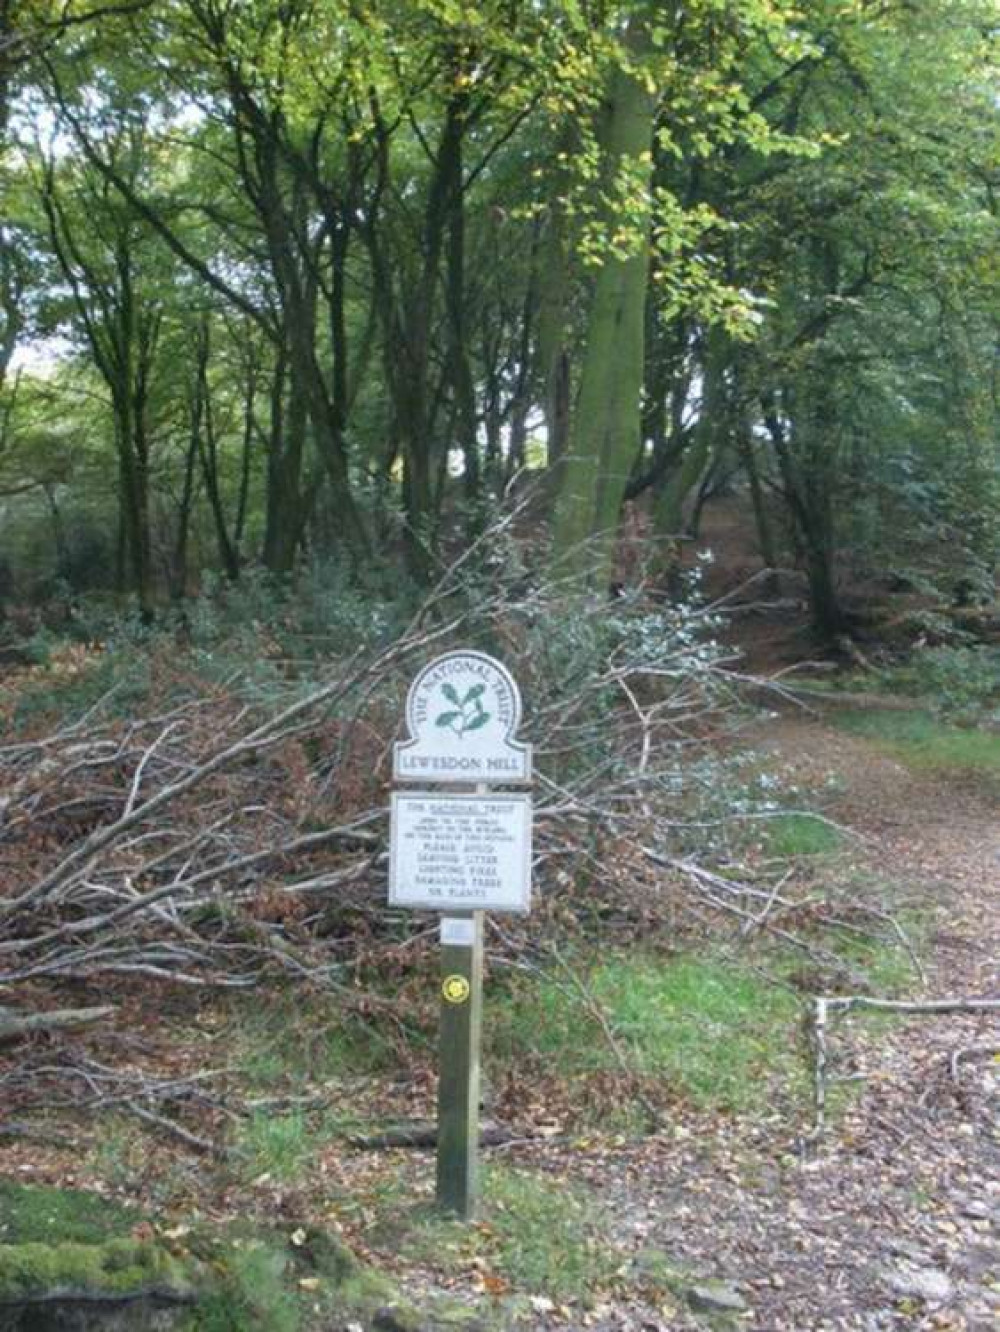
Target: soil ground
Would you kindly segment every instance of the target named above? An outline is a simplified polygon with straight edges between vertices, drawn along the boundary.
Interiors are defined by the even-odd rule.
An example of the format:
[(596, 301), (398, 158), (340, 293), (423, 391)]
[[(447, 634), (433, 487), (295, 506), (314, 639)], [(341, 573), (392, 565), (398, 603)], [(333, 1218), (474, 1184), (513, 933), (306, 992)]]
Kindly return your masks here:
[[(747, 1306), (726, 1325), (785, 1332), (935, 1328), (979, 1332), (1000, 1327), (1000, 1022), (997, 1015), (869, 1018), (853, 1013), (838, 1020), (832, 1033), (839, 1073), (854, 1079), (821, 1136), (812, 1141), (809, 1123), (779, 1106), (763, 1118), (683, 1114), (660, 1134), (638, 1141), (553, 1142), (510, 1149), (504, 1157), (551, 1173), (554, 1187), (586, 1180), (632, 1265), (641, 1292), (643, 1265), (663, 1261), (692, 1281), (720, 1281)], [(907, 997), (917, 1001), (948, 996), (1000, 997), (1000, 836), (996, 792), (965, 773), (914, 771), (867, 738), (845, 735), (827, 714), (790, 709), (760, 724), (755, 741), (773, 763), (806, 786), (840, 789), (826, 813), (858, 832), (855, 868), (901, 886), (907, 909), (924, 911), (930, 920), (924, 983), (914, 980)], [(606, 1332), (654, 1332), (706, 1326), (682, 1301), (639, 1298), (584, 1311), (540, 1311), (534, 1325), (587, 1326)], [(404, 1168), (416, 1181), (432, 1167), (411, 1159)]]
[[(607, 1163), (602, 1161), (593, 1181), (638, 1246), (656, 1245), (695, 1269), (730, 1281), (746, 1296), (753, 1328), (800, 1330), (839, 1329), (945, 1328), (981, 1332), (1000, 1327), (1000, 1024), (992, 1017), (894, 1017), (874, 1027), (853, 1015), (840, 1020), (835, 1038), (843, 1065), (862, 1077), (858, 1091), (816, 1144), (807, 1146), (779, 1116), (768, 1122), (685, 1127), (681, 1141), (666, 1137), (616, 1161), (617, 1186), (607, 1189)], [(925, 987), (914, 985), (912, 998), (1000, 995), (1000, 834), (995, 791), (979, 788), (968, 776), (912, 771), (865, 738), (846, 736), (821, 715), (789, 712), (761, 726), (759, 743), (779, 763), (813, 784), (832, 774), (842, 779), (843, 795), (829, 813), (866, 837), (858, 860), (865, 868), (903, 885), (912, 905), (930, 907), (933, 917)], [(601, 1323), (609, 1329), (675, 1327), (679, 1321), (623, 1312)], [(961, 1050), (977, 1051), (959, 1064), (959, 1079), (952, 1078), (951, 1059)]]

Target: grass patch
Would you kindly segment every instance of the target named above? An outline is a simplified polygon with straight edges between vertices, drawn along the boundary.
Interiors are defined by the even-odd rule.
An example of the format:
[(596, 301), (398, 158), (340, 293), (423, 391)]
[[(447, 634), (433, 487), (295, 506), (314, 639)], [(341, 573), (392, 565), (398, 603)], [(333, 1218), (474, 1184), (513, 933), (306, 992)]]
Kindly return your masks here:
[[(853, 973), (862, 977), (867, 990), (884, 997), (899, 997), (911, 992), (920, 979), (910, 952), (894, 934), (880, 933), (873, 927), (872, 933), (859, 933), (833, 927), (822, 940), (823, 944), (849, 965)], [(926, 954), (928, 937), (932, 924), (931, 916), (910, 911), (897, 916), (900, 927), (905, 933), (915, 956), (919, 958)]]
[(248, 1327), (266, 1328), (271, 1332), (297, 1332), (301, 1325), (299, 1300), (289, 1287), (288, 1256), (285, 1248), (257, 1241), (229, 1248), (219, 1286), (200, 1305), (188, 1321), (185, 1332), (239, 1332)]
[[(305, 1004), (300, 999), (279, 999), (264, 1005), (236, 1001), (228, 1010), (219, 1037), (226, 1045), (236, 1078), (249, 1097), (299, 1096), (317, 1087), (328, 1089), (399, 1068), (399, 1050), (376, 1026), (343, 1011), (343, 1007), (324, 999)], [(291, 1183), (304, 1176), (319, 1145), (360, 1126), (363, 1121), (349, 1109), (357, 1097), (344, 1094), (345, 1113), (260, 1110), (240, 1126), (235, 1144), (242, 1179), (254, 1180), (264, 1175), (277, 1183)]]
[(612, 1280), (618, 1259), (588, 1194), (566, 1182), (511, 1169), (494, 1168), (487, 1173), (486, 1186), (489, 1192), (489, 1223), (496, 1249), (497, 1268), (512, 1285), (529, 1292), (544, 1293), (557, 1300), (583, 1299)]
[(398, 1066), (398, 1050), (379, 1027), (347, 1012), (333, 1000), (303, 1004), (301, 996), (266, 1003), (234, 1001), (222, 1037), (233, 1052), (234, 1070), (248, 1088), (270, 1093), (285, 1090), (301, 1091), (303, 1086), (381, 1072)]
[(843, 834), (828, 822), (810, 813), (786, 813), (767, 818), (763, 823), (766, 850), (774, 857), (791, 858), (834, 854), (843, 846)]
[(108, 1112), (101, 1130), (88, 1154), (95, 1170), (104, 1182), (116, 1190), (130, 1191), (134, 1189), (136, 1181), (145, 1177), (148, 1165), (148, 1136), (135, 1120)]
[[(794, 997), (749, 970), (719, 961), (688, 957), (665, 959), (628, 954), (579, 968), (639, 1076), (658, 1082), (702, 1107), (737, 1110), (756, 1107), (768, 1095), (768, 1084), (777, 1073), (794, 1079), (797, 1068), (794, 1033), (800, 1011)], [(487, 1036), (493, 1060), (504, 1066), (534, 1062), (563, 1077), (619, 1069), (615, 1057), (586, 1002), (560, 978), (516, 982), (509, 994), (491, 1002)]]
[(472, 1226), (441, 1217), (427, 1203), (406, 1207), (407, 1184), (401, 1179), (385, 1192), (378, 1207), (381, 1217), (371, 1233), (371, 1242), (409, 1261), (446, 1269), (450, 1274), (462, 1269), (483, 1271), (496, 1294), (519, 1295), (542, 1294), (553, 1300), (588, 1302), (613, 1282), (622, 1260), (589, 1193), (565, 1179), (494, 1164), (484, 1172), (482, 1218)]
[(182, 1332), (243, 1332), (252, 1327), (274, 1332), (313, 1332), (343, 1325), (343, 1320), (355, 1315), (367, 1328), (376, 1309), (389, 1306), (399, 1312), (400, 1327), (413, 1325), (414, 1329), (425, 1326), (390, 1278), (360, 1262), (338, 1239), (321, 1229), (303, 1226), (287, 1230), (237, 1222), (222, 1228), (196, 1228), (189, 1241), (192, 1251), (213, 1280), (182, 1327)]
[(836, 725), (851, 733), (868, 737), (911, 767), (929, 769), (952, 769), (996, 773), (1000, 772), (1000, 733), (949, 726), (925, 711), (871, 710), (838, 712), (831, 717)]
[(139, 1218), (136, 1213), (93, 1193), (80, 1190), (17, 1184), (8, 1180), (0, 1180), (0, 1244), (67, 1243), (96, 1243), (105, 1239), (126, 1237)]
[(312, 1156), (314, 1136), (301, 1112), (293, 1111), (283, 1114), (254, 1113), (241, 1133), (237, 1146), (237, 1151), (242, 1163), (242, 1173), (249, 1179), (256, 1179), (265, 1175), (275, 1183), (289, 1183), (301, 1177), (308, 1167)]

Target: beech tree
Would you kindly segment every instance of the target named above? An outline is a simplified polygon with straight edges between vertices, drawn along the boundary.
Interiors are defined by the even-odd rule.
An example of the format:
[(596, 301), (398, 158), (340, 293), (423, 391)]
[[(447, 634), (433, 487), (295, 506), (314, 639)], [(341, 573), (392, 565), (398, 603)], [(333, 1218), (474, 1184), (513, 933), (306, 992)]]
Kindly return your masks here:
[[(464, 6), (445, 0), (355, 6), (343, 0), (150, 0), (134, 4), (24, 7), (0, 47), (5, 182), (15, 181), (0, 238), (0, 361), (9, 362), (17, 338), (62, 333), (65, 359), (47, 371), (52, 394), (73, 417), (72, 377), (90, 372), (103, 380), (123, 508), (122, 564), (149, 613), (162, 594), (180, 595), (208, 565), (237, 580), (249, 561), (285, 577), (307, 559), (334, 560), (347, 578), (427, 582), (446, 549), (474, 534), (525, 468), (550, 471), (534, 511), (561, 567), (609, 584), (622, 504), (639, 505), (651, 533), (678, 539), (694, 533), (703, 501), (722, 484), (746, 488), (765, 563), (802, 565), (817, 626), (828, 639), (851, 627), (836, 586), (844, 548), (885, 552), (885, 514), (905, 507), (928, 528), (956, 530), (962, 505), (980, 508), (968, 559), (986, 574), (990, 561), (996, 400), (982, 366), (995, 363), (997, 131), (994, 26), (982, 0), (907, 8), (752, 0), (669, 9), (657, 0), (620, 0), (599, 9), (556, 0)], [(27, 179), (38, 181), (40, 216), (24, 198)]]

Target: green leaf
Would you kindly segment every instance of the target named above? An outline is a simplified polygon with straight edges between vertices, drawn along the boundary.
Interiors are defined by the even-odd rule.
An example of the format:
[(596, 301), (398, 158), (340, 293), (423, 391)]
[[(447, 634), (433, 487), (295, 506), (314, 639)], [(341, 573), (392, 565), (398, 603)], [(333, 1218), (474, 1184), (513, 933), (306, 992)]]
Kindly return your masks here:
[(446, 698), (457, 706), (461, 707), (461, 702), (455, 689), (451, 684), (447, 683), (442, 685), (442, 692)]
[(487, 712), (482, 711), (467, 724), (464, 729), (470, 731), (480, 729), (491, 719), (491, 714)]
[(457, 711), (448, 711), (438, 716), (436, 720), (436, 726), (441, 727), (451, 726), (455, 720), (459, 718), (461, 714)]
[(481, 697), (486, 688), (485, 684), (480, 683), (471, 687), (467, 692), (463, 701), (463, 706)]

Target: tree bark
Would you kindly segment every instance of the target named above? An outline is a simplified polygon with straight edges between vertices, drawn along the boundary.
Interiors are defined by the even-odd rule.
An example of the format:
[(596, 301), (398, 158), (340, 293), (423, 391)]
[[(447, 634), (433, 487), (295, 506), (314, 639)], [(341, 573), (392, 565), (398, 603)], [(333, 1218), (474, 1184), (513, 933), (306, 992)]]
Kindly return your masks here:
[[(621, 505), (641, 439), (641, 400), (644, 365), (645, 304), (648, 270), (648, 239), (644, 239), (624, 258), (606, 254), (596, 278), (586, 328), (586, 343), (569, 450), (559, 464), (554, 532), (554, 554), (557, 560), (576, 562), (582, 543), (596, 542), (592, 570), (597, 582), (609, 582)], [(606, 218), (611, 225), (614, 187), (622, 174), (639, 172), (650, 178), (655, 100), (644, 84), (627, 69), (618, 66), (610, 78), (602, 140), (605, 161)], [(624, 42), (631, 57), (640, 58), (646, 46), (645, 25), (638, 17), (631, 18)], [(636, 218), (634, 225), (646, 231), (647, 219)]]
[(821, 478), (805, 477), (793, 454), (786, 424), (779, 415), (773, 395), (764, 395), (764, 421), (776, 453), (784, 493), (801, 546), (806, 572), (813, 623), (817, 633), (825, 642), (832, 642), (849, 631), (850, 625), (837, 593), (833, 562), (833, 537), (829, 494)]
[(77, 1009), (67, 1009), (25, 1014), (6, 1009), (0, 1009), (0, 1045), (12, 1043), (40, 1033), (47, 1033), (60, 1030), (77, 1029), (99, 1022), (113, 1015), (115, 1010), (111, 1005)]
[(286, 574), (293, 569), (308, 517), (306, 502), (302, 492), (302, 468), (307, 427), (305, 404), (301, 397), (290, 390), (286, 356), (282, 352), (277, 359), (272, 379), (270, 420), (267, 437), (267, 478), (265, 502), (265, 531), (262, 556), (265, 567), (273, 573)]

